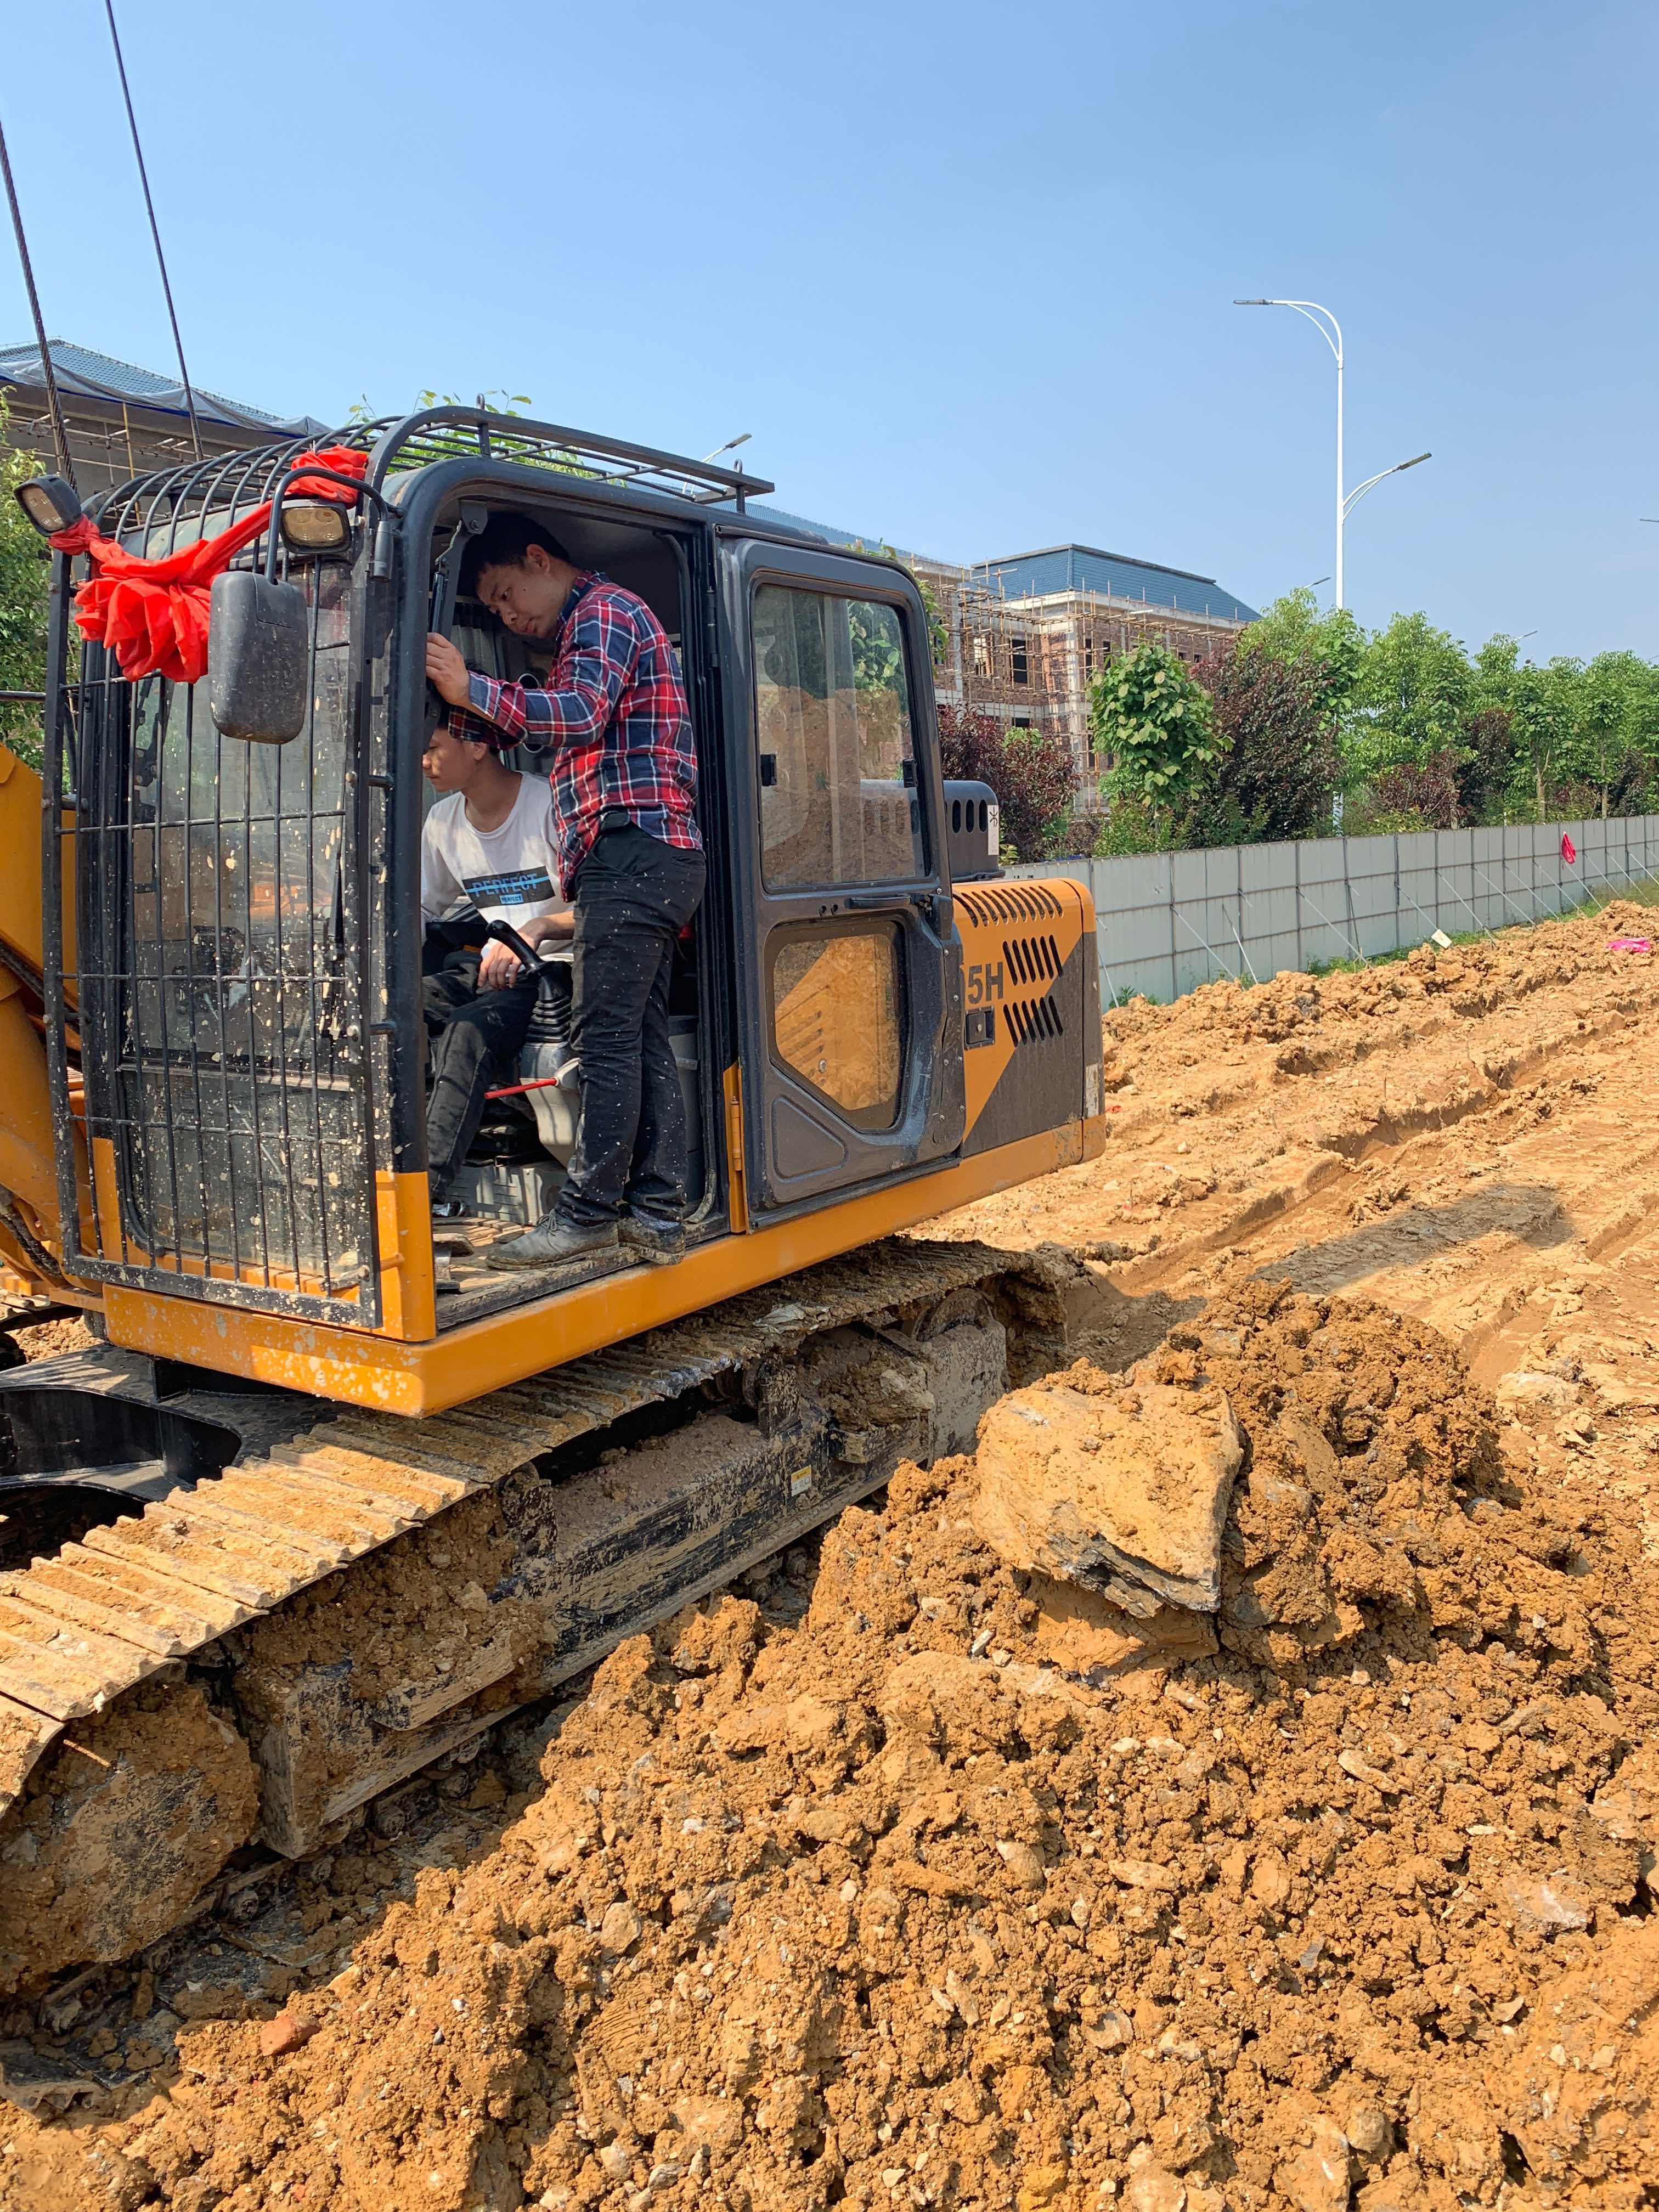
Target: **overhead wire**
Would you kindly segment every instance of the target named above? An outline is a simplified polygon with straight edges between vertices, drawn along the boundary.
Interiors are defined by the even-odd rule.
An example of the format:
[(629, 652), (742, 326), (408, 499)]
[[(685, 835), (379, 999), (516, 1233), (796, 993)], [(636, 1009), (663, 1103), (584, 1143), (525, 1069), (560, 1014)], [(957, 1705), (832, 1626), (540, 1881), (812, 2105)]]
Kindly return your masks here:
[(194, 396), (188, 373), (137, 126), (113, 11), (112, 0), (105, 0), (106, 13), (119, 76), (130, 130), (173, 335), (196, 459), (203, 459), (203, 448)]
[(0, 126), (0, 160), (13, 227), (40, 355), (58, 466), (64, 479), (73, 487), (75, 477), (64, 418), (3, 131)]

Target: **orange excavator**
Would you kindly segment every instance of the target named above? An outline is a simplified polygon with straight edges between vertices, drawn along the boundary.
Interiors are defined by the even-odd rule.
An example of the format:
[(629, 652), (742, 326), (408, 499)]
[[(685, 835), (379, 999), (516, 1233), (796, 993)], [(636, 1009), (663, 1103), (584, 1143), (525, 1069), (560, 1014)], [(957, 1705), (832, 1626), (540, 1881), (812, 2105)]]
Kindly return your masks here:
[[(502, 1717), (882, 1484), (899, 1463), (969, 1447), (984, 1407), (1061, 1355), (1068, 1285), (1064, 1263), (902, 1234), (969, 1200), (1094, 1156), (1104, 1132), (1094, 913), (1082, 884), (1000, 877), (993, 793), (942, 778), (925, 606), (908, 571), (768, 520), (744, 473), (556, 426), (451, 405), (337, 434), (362, 463), (351, 502), (311, 495), (290, 445), (187, 463), (107, 494), (89, 519), (103, 538), (151, 558), (210, 538), (269, 501), (269, 521), (216, 587), (207, 671), (196, 683), (125, 674), (113, 652), (72, 629), (76, 556), (55, 556), (42, 775), (0, 751), (0, 1327), (68, 1310), (88, 1316), (94, 1346), (0, 1371), (0, 1990), (40, 1990), (68, 1967), (122, 1958), (185, 1920), (263, 1855), (305, 1856), (361, 1821), (376, 1798), (437, 1760), (462, 1759)], [(458, 1188), (466, 1218), (433, 1224), (427, 1172), (419, 872), (428, 630), (454, 636), (475, 666), (534, 678), (526, 647), (458, 591), (466, 542), (504, 507), (544, 519), (573, 555), (645, 597), (679, 651), (696, 730), (710, 888), (673, 985), (672, 1016), (693, 1140), (690, 1243), (677, 1264), (505, 1274), (485, 1265), (489, 1243), (541, 1214), (565, 1171), (537, 1085), (579, 1095), (580, 1073), (539, 1042), (492, 1106)], [(73, 491), (46, 478), (32, 488), (35, 520), (59, 532), (78, 520)]]

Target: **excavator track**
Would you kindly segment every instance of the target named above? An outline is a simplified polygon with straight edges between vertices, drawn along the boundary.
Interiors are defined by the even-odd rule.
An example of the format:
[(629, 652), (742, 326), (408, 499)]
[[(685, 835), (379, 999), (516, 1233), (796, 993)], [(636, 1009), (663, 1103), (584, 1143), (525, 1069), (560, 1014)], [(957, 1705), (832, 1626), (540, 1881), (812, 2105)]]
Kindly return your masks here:
[[(124, 1957), (179, 1923), (228, 1860), (249, 1843), (301, 1857), (385, 1791), (592, 1662), (613, 1642), (691, 1601), (882, 1483), (899, 1460), (969, 1443), (978, 1413), (1009, 1377), (1053, 1364), (1064, 1343), (1065, 1263), (984, 1247), (893, 1239), (419, 1423), (349, 1409), (331, 1419), (295, 1398), (291, 1431), (215, 1477), (179, 1486), (0, 1580), (0, 1989), (30, 1989), (70, 1964)], [(667, 1441), (604, 1448), (678, 1403), (697, 1409)]]

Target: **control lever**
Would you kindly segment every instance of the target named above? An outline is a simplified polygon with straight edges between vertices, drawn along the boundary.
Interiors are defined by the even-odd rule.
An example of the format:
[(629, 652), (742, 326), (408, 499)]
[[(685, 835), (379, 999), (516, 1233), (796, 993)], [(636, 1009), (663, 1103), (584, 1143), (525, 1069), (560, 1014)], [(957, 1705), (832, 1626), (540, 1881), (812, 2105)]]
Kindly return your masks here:
[(503, 920), (493, 920), (486, 926), (486, 938), (504, 944), (517, 956), (528, 975), (539, 976), (543, 965), (537, 953), (511, 924)]

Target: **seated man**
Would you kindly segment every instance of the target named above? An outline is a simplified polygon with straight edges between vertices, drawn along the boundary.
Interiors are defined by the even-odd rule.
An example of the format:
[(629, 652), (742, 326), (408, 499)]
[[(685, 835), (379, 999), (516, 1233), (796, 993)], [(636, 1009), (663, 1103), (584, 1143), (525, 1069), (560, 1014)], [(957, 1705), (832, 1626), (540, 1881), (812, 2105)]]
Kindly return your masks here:
[(454, 644), (434, 633), (427, 641), (427, 676), (453, 708), (452, 731), (503, 748), (520, 746), (546, 759), (560, 882), (574, 910), (572, 1041), (582, 1073), (582, 1125), (565, 1183), (550, 1215), (526, 1235), (491, 1247), (490, 1266), (537, 1267), (615, 1250), (620, 1239), (635, 1256), (659, 1264), (684, 1252), (687, 1141), (684, 1103), (668, 1028), (668, 992), (676, 941), (702, 901), (705, 862), (696, 816), (696, 769), (688, 706), (677, 658), (659, 621), (640, 597), (573, 564), (551, 535), (526, 514), (495, 515), (469, 547), (460, 581), (517, 635), (549, 641), (554, 663), (544, 684), (502, 683), (470, 672)]
[[(572, 934), (573, 916), (555, 891), (550, 794), (544, 781), (505, 767), (490, 744), (459, 738), (441, 725), (431, 732), (422, 760), (423, 773), (441, 797), (428, 815), (422, 834), (421, 904), (425, 922), (434, 924), (459, 901), (468, 902), (485, 921), (505, 920), (532, 947)], [(443, 1202), (476, 1135), (492, 1082), (511, 1082), (538, 998), (538, 978), (526, 975), (510, 948), (491, 939), (480, 949), (446, 949), (441, 934), (429, 931), (422, 994), (433, 1079), (427, 1114), (429, 1174), (434, 1204)]]

